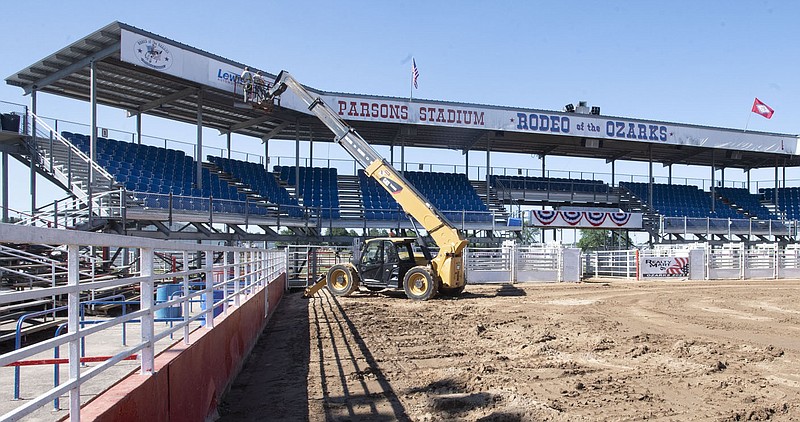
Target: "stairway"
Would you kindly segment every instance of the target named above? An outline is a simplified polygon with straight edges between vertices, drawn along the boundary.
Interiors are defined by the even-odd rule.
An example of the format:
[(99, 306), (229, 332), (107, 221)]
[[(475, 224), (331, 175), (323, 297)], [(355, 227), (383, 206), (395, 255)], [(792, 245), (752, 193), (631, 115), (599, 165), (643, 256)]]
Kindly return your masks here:
[(470, 183), (475, 190), (479, 197), (488, 207), (490, 212), (494, 213), (495, 219), (495, 223), (505, 226), (507, 223), (509, 217), (509, 213), (502, 201), (498, 196), (495, 189), (491, 188), (487, 191), (487, 185), (485, 181), (476, 181), (470, 180)]
[(339, 175), (337, 182), (339, 201), (340, 217), (347, 219), (356, 219), (363, 218), (363, 206), (361, 190), (358, 176), (346, 175)]
[(34, 114), (30, 113), (27, 120), (31, 130), (34, 125), (29, 122), (35, 122), (36, 134), (26, 138), (25, 146), (28, 151), (27, 157), (16, 157), (27, 164), (33, 166), (38, 172), (69, 193), (69, 197), (37, 209), (35, 213), (19, 223), (22, 224), (32, 224), (37, 221), (53, 222), (67, 214), (75, 220), (82, 211), (84, 220), (88, 218), (89, 196), (89, 170), (91, 166), (94, 180), (91, 188), (92, 202), (91, 200), (92, 215), (99, 217), (119, 216), (121, 203), (113, 176), (96, 163), (91, 161), (87, 154), (71, 143)]
[(628, 190), (620, 187), (614, 187), (613, 193), (619, 196), (619, 206), (622, 211), (632, 213), (642, 213), (643, 217), (643, 228), (655, 238), (659, 238), (660, 224), (660, 215)]

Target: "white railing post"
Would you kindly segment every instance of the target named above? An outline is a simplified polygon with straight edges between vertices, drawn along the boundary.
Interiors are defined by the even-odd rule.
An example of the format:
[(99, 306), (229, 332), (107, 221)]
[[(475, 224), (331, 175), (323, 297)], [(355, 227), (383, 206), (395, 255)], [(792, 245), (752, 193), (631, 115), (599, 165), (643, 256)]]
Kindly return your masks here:
[(150, 375), (154, 374), (154, 357), (155, 353), (154, 336), (155, 331), (154, 324), (154, 313), (153, 309), (154, 301), (154, 288), (153, 271), (154, 249), (144, 247), (140, 249), (140, 264), (142, 280), (140, 283), (140, 309), (148, 311), (141, 318), (141, 341), (145, 344), (141, 354), (141, 368), (140, 373)]
[(213, 315), (214, 311), (214, 297), (213, 274), (213, 251), (204, 251), (205, 257), (205, 294), (205, 302), (206, 306), (205, 315), (206, 328), (210, 330), (214, 327), (214, 319)]
[[(68, 285), (72, 287), (68, 295), (68, 329), (70, 333), (78, 333), (80, 329), (80, 293), (79, 280), (80, 276), (79, 269), (79, 248), (77, 244), (70, 244), (68, 247)], [(70, 379), (78, 381), (80, 377), (80, 338), (76, 337), (69, 342), (69, 365)], [(71, 421), (80, 421), (80, 382), (73, 388), (69, 390), (69, 409)]]
[(222, 285), (223, 291), (223, 313), (227, 316), (228, 312), (229, 290), (230, 282), (229, 272), (231, 268), (230, 267), (230, 255), (228, 251), (224, 251), (224, 261), (222, 278), (224, 282)]
[(236, 307), (240, 306), (240, 301), (242, 281), (241, 260), (241, 252), (237, 251), (234, 254), (234, 270), (235, 288), (234, 303)]
[(189, 297), (190, 291), (188, 269), (189, 271), (189, 253), (185, 249), (182, 253), (182, 270), (185, 274), (182, 278), (183, 298), (184, 296), (183, 309), (184, 309), (183, 318), (185, 324), (183, 332), (184, 332), (184, 344), (189, 345), (189, 331), (190, 331), (188, 322), (191, 309), (191, 302)]

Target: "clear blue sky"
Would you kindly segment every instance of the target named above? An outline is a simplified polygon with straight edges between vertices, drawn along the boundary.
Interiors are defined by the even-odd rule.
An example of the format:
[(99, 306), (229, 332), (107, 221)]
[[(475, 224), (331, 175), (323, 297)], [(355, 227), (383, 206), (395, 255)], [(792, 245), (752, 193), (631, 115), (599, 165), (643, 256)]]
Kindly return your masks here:
[[(384, 1), (247, 1), (144, 1), (128, 2), (103, 1), (26, 3), (13, 1), (3, 9), (4, 55), (0, 75), (4, 78), (109, 23), (116, 20), (225, 57), (275, 73), (286, 68), (304, 83), (322, 90), (408, 97), (410, 57), (415, 56), (421, 75), (415, 97), (556, 110), (583, 99), (601, 107), (602, 114), (743, 129), (750, 117), (749, 129), (800, 134), (796, 116), (800, 110), (800, 84), (798, 80), (800, 28), (800, 3), (767, 1), (672, 1), (668, 2), (592, 1), (545, 2), (527, 1)], [(41, 95), (38, 108), (41, 115), (88, 122), (88, 106)], [(115, 110), (101, 113), (108, 126), (131, 130), (134, 122)], [(777, 111), (770, 121), (749, 112), (756, 95)], [(539, 167), (539, 160), (526, 156), (517, 159), (501, 158), (491, 160), (494, 165)], [(1, 85), (0, 100), (29, 104), (19, 88)], [(193, 128), (175, 128), (161, 136), (191, 140)], [(576, 168), (573, 160), (548, 159), (548, 169)], [(617, 164), (618, 173), (646, 172), (646, 166)], [(606, 173), (610, 168), (600, 161), (587, 164), (585, 168)], [(754, 180), (772, 179), (772, 169), (753, 174)], [(485, 164), (485, 158), (474, 155), (470, 164)], [(700, 177), (708, 177), (708, 170), (690, 170)], [(459, 153), (449, 158), (464, 163)], [(743, 176), (728, 172), (729, 180)], [(160, 125), (145, 125), (145, 132)], [(791, 169), (790, 178), (800, 176)]]

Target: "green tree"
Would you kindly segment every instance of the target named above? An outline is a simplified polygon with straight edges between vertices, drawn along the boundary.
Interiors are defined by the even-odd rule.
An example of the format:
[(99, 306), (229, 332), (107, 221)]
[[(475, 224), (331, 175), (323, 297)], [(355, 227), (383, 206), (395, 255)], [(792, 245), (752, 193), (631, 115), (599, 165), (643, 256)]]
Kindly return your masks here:
[(576, 245), (584, 251), (594, 249), (599, 249), (628, 248), (631, 242), (627, 232), (619, 231), (615, 233), (611, 230), (605, 229), (580, 229), (581, 238)]

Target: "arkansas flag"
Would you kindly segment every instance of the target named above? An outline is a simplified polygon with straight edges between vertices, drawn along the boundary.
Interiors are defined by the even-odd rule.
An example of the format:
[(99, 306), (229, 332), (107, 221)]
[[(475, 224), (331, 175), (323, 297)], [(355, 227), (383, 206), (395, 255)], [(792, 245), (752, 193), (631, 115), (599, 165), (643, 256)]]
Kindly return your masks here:
[(752, 112), (759, 114), (768, 119), (769, 119), (774, 115), (774, 110), (762, 102), (756, 97), (753, 104), (752, 108)]

